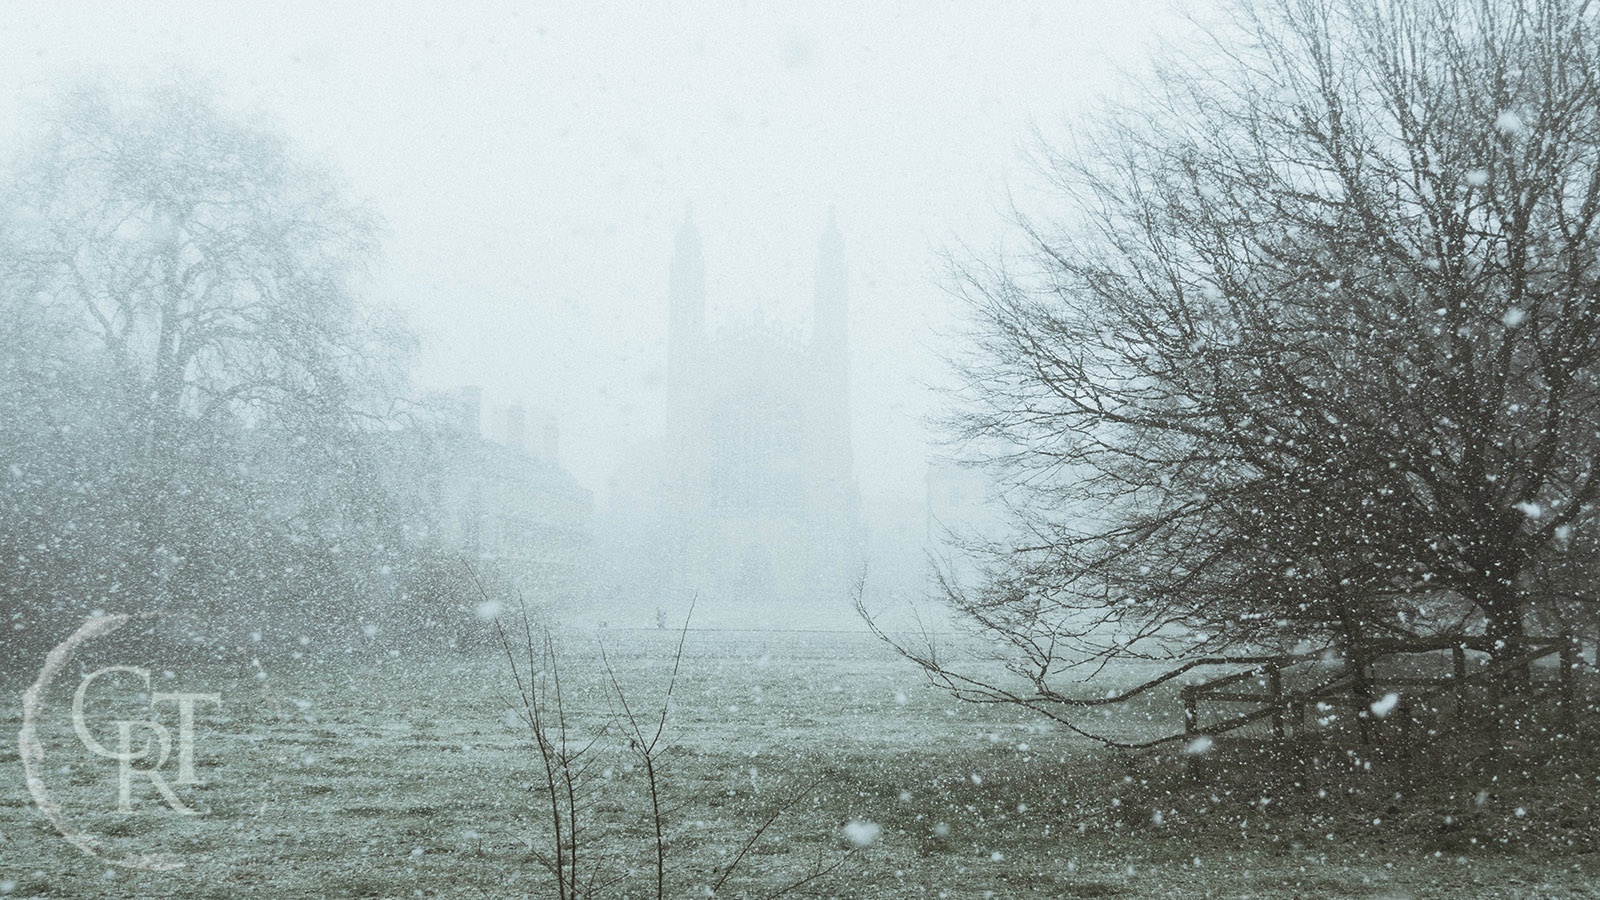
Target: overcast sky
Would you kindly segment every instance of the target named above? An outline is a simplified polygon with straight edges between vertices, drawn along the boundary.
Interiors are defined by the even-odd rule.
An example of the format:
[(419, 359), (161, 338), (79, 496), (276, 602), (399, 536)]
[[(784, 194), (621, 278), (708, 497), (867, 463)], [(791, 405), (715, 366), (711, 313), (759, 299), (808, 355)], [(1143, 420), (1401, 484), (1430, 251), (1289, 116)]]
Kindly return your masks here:
[(942, 293), (939, 252), (959, 241), (989, 249), (1004, 237), (1008, 193), (1037, 183), (1023, 159), (1032, 122), (1058, 134), (1092, 113), (1098, 96), (1119, 87), (1119, 67), (1137, 68), (1159, 33), (1175, 34), (1171, 0), (980, 3), (523, 3), (482, 1), (442, 3), (0, 2), (0, 125), (12, 134), (29, 104), (84, 73), (137, 80), (173, 66), (216, 77), (231, 104), (265, 110), (303, 150), (330, 161), (388, 220), (389, 235), (375, 290), (404, 309), (426, 340), (418, 380), (426, 387), (481, 384), (487, 405), (517, 402), (549, 408), (561, 421), (563, 462), (588, 486), (601, 491), (628, 443), (649, 434), (664, 372), (667, 280), (673, 234), (690, 202), (703, 235), (712, 323), (758, 314), (807, 328), (816, 240), (832, 206), (847, 243), (851, 273), (857, 468), (865, 494), (919, 496), (928, 435), (918, 420), (936, 407), (921, 385), (941, 375), (933, 334), (949, 330), (950, 303)]

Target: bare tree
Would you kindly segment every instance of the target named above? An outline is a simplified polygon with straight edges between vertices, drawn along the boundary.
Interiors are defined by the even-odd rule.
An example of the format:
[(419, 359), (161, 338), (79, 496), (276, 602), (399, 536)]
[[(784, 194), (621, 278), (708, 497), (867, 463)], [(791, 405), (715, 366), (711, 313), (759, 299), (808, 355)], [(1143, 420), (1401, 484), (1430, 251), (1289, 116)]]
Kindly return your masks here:
[[(13, 577), (40, 576), (14, 587), (40, 605), (52, 590), (93, 604), (160, 605), (220, 592), (252, 594), (260, 583), (238, 584), (251, 566), (325, 575), (352, 565), (381, 509), (362, 431), (387, 416), (400, 392), (411, 340), (388, 312), (359, 298), (360, 278), (375, 249), (376, 216), (347, 199), (336, 179), (296, 156), (277, 131), (224, 111), (206, 88), (177, 76), (140, 95), (91, 85), (68, 93), (52, 104), (8, 174), (5, 206), (0, 207), (0, 308), (5, 312), (3, 390), (10, 415), (0, 427), (0, 452), (9, 464), (4, 497), (18, 529), (1, 529)], [(61, 584), (72, 546), (86, 558), (83, 584)], [(331, 593), (326, 578), (299, 593)], [(283, 556), (309, 547), (291, 564)]]
[[(688, 634), (688, 618), (680, 630), (670, 672), (660, 703), (641, 709), (631, 698), (608, 654), (600, 649), (610, 707), (599, 723), (584, 731), (576, 723), (581, 716), (562, 685), (562, 660), (549, 627), (534, 627), (526, 606), (521, 606), (521, 634), (513, 636), (497, 621), (496, 626), (517, 693), (509, 701), (533, 741), (538, 763), (532, 790), (549, 825), (543, 844), (531, 853), (555, 884), (557, 898), (573, 900), (633, 894), (625, 889), (634, 867), (627, 860), (649, 857), (648, 886), (640, 895), (659, 899), (680, 895), (694, 883), (685, 883), (692, 874), (705, 896), (715, 896), (736, 882), (742, 862), (785, 813), (814, 792), (814, 783), (785, 796), (752, 828), (725, 864), (697, 873), (686, 859), (694, 848), (672, 842), (668, 834), (672, 817), (688, 801), (668, 799), (672, 786), (664, 761), (666, 729)], [(614, 758), (619, 748), (622, 756), (636, 761), (648, 796), (648, 808), (630, 810), (648, 831), (648, 847), (643, 854), (629, 847), (618, 848), (617, 836), (594, 813), (611, 780), (604, 761)], [(775, 900), (837, 872), (860, 850), (852, 847), (829, 859), (820, 854), (804, 872), (754, 894), (741, 894)], [(482, 598), (490, 596), (469, 570)]]
[(1600, 56), (1595, 6), (1582, 0), (1266, 0), (1238, 3), (1201, 52), (1162, 59), (1140, 108), (1114, 111), (1070, 149), (1046, 147), (1042, 158), (1069, 210), (1054, 226), (1023, 220), (1035, 253), (1025, 262), (968, 263), (957, 272), (977, 329), (962, 365), (969, 399), (957, 426), (1019, 496), (1021, 539), (993, 556), (988, 582), (945, 591), (955, 612), (1001, 646), (1022, 687), (999, 689), (913, 641), (898, 645), (943, 684), (977, 698), (1008, 699), (1063, 710), (1106, 702), (1061, 686), (1066, 670), (1118, 659), (1180, 659), (1273, 652), (1306, 642), (1361, 656), (1373, 640), (1485, 632), (1503, 658), (1520, 653), (1530, 621), (1549, 605), (1539, 573), (1560, 564), (1576, 533), (1592, 528), (1600, 474), (1597, 391), (1600, 368)]

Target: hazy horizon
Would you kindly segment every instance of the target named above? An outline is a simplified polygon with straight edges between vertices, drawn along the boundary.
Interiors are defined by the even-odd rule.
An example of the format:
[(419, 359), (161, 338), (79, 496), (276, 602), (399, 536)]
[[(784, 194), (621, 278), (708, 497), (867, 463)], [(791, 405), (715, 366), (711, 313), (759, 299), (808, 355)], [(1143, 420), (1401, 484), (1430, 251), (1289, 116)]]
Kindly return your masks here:
[(759, 315), (804, 331), (809, 323), (815, 244), (831, 208), (836, 210), (850, 265), (855, 466), (865, 498), (918, 497), (929, 442), (924, 420), (939, 401), (922, 387), (942, 376), (936, 337), (951, 326), (951, 305), (941, 289), (940, 251), (959, 244), (992, 249), (1007, 233), (1007, 197), (1033, 179), (1023, 157), (1032, 123), (1052, 131), (1091, 111), (1100, 93), (1116, 89), (1116, 67), (1141, 60), (1173, 4), (1151, 0), (1116, 7), (1086, 2), (820, 10), (800, 3), (757, 9), (727, 3), (703, 4), (687, 17), (663, 6), (468, 4), (446, 12), (416, 3), (375, 18), (364, 5), (189, 3), (11, 6), (0, 56), (0, 121), (14, 134), (33, 105), (76, 78), (140, 81), (172, 67), (215, 80), (229, 105), (265, 112), (304, 153), (329, 161), (388, 222), (373, 295), (401, 307), (424, 340), (415, 381), (422, 390), (480, 384), (486, 407), (519, 403), (553, 412), (561, 429), (561, 463), (600, 495), (631, 444), (654, 433), (664, 374), (668, 271), (673, 236), (690, 204), (705, 244), (709, 326)]

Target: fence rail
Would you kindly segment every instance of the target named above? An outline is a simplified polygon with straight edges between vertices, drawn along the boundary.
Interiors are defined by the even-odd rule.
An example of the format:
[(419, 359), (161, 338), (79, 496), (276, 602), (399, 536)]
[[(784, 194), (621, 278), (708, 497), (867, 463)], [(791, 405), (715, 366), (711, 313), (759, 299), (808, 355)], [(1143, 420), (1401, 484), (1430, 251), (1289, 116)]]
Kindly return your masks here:
[[(1307, 711), (1315, 704), (1325, 706), (1349, 705), (1357, 710), (1365, 738), (1366, 713), (1371, 709), (1375, 696), (1389, 687), (1433, 689), (1400, 693), (1394, 705), (1402, 732), (1402, 742), (1408, 742), (1417, 703), (1451, 695), (1458, 713), (1468, 707), (1468, 689), (1481, 685), (1487, 690), (1489, 705), (1498, 707), (1503, 679), (1551, 656), (1559, 656), (1560, 662), (1554, 685), (1535, 694), (1559, 693), (1563, 727), (1570, 729), (1575, 712), (1578, 645), (1569, 637), (1529, 639), (1527, 651), (1512, 658), (1495, 660), (1477, 672), (1468, 673), (1467, 651), (1491, 652), (1495, 645), (1485, 638), (1438, 639), (1421, 641), (1379, 641), (1364, 648), (1369, 654), (1361, 663), (1350, 662), (1311, 688), (1285, 690), (1284, 670), (1320, 656), (1292, 655), (1251, 663), (1248, 668), (1211, 681), (1184, 686), (1179, 694), (1183, 705), (1183, 739), (1191, 744), (1200, 738), (1222, 735), (1269, 718), (1273, 737), (1280, 740), (1307, 732)], [(1374, 676), (1373, 663), (1394, 657), (1444, 651), (1452, 651), (1452, 672), (1446, 676)], [(1200, 720), (1200, 703), (1259, 703), (1258, 709), (1203, 725)], [(1253, 680), (1262, 686), (1260, 690), (1239, 689), (1240, 683)]]

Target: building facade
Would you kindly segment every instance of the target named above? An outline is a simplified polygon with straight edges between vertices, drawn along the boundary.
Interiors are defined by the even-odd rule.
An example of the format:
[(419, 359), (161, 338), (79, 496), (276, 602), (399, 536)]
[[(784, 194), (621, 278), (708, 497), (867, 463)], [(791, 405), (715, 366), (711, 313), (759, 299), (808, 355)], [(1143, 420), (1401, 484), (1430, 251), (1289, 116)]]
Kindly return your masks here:
[(532, 605), (580, 605), (588, 600), (592, 565), (591, 524), (594, 498), (556, 462), (558, 435), (552, 416), (531, 414), (519, 405), (493, 409), (484, 417), (479, 389), (467, 386), (442, 404), (454, 413), (443, 426), (406, 442), (416, 460), (397, 468), (398, 490), (409, 496), (417, 514), (417, 536), (424, 545), (493, 572)]
[(632, 478), (618, 484), (612, 503), (640, 523), (636, 567), (669, 594), (741, 601), (817, 599), (843, 589), (860, 560), (863, 538), (851, 443), (847, 281), (842, 237), (831, 218), (819, 242), (811, 332), (806, 336), (761, 319), (746, 320), (710, 333), (706, 320), (705, 266), (698, 231), (690, 219), (678, 231), (670, 279), (665, 431)]

